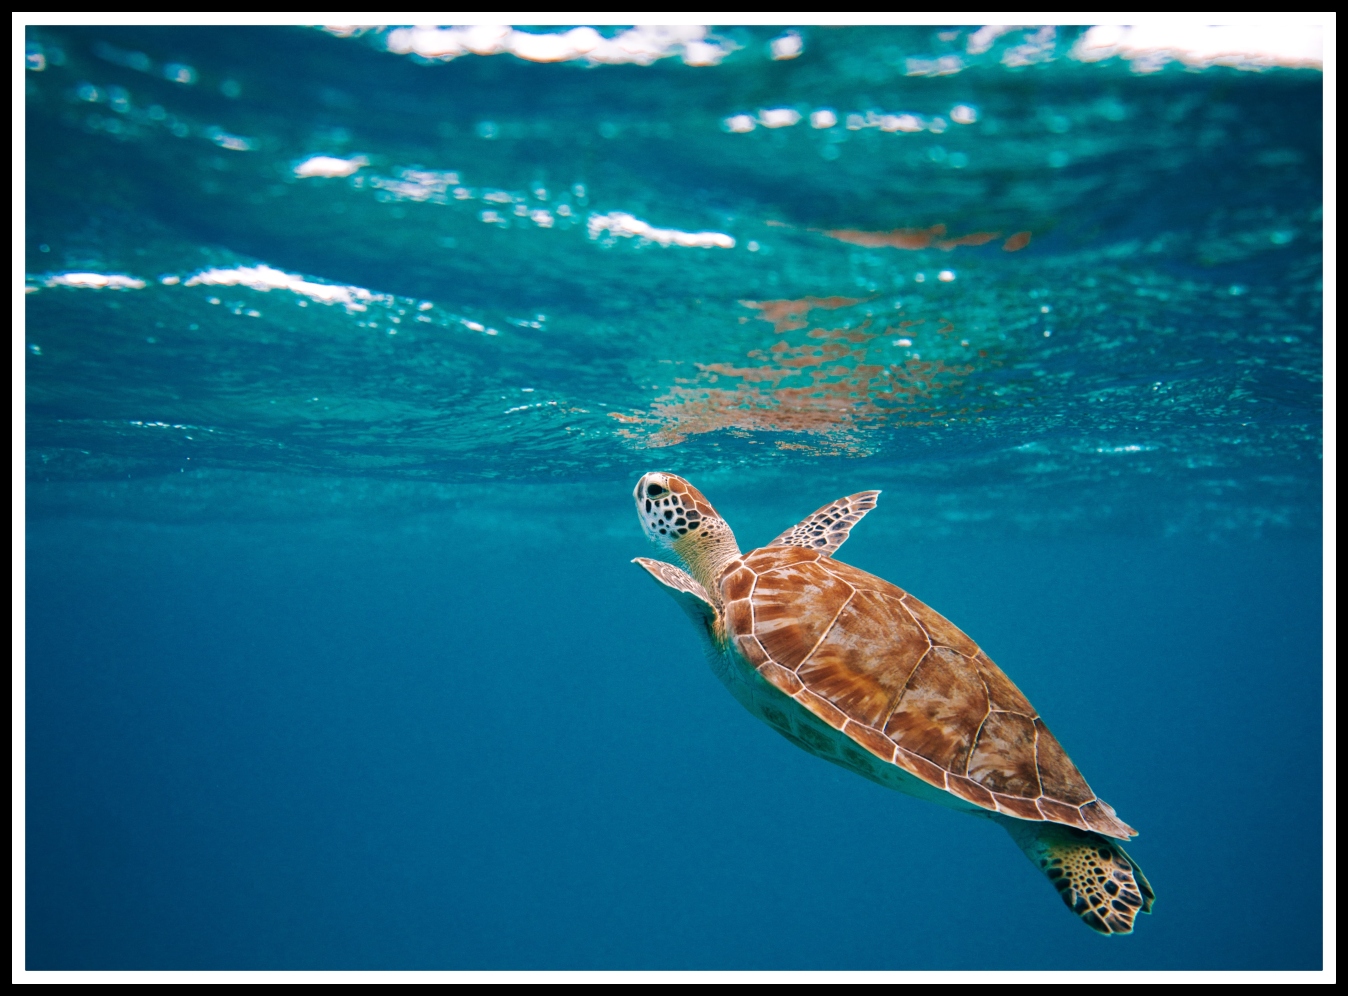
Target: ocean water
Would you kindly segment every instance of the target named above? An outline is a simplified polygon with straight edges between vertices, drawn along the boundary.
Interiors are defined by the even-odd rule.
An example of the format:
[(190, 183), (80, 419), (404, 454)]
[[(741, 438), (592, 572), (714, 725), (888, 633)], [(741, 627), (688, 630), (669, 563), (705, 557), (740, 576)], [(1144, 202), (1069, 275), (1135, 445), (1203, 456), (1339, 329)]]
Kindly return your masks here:
[[(544, 64), (509, 52), (448, 58), (463, 35), (286, 28), (30, 28), (26, 112), (27, 569), (26, 938), (29, 968), (1309, 969), (1321, 966), (1321, 84), (1319, 70), (1188, 65), (1154, 56), (1098, 58), (1081, 29), (718, 29), (708, 35), (607, 30), (585, 57)], [(1030, 697), (1096, 790), (1142, 833), (1129, 847), (1159, 895), (1131, 937), (1103, 938), (1082, 927), (999, 827), (886, 790), (803, 753), (745, 713), (714, 679), (684, 615), (629, 560), (649, 553), (630, 501), (635, 478), (653, 468), (680, 472), (702, 488), (750, 549), (840, 494), (885, 491), (839, 557), (905, 587), (967, 631)], [(500, 34), (492, 44), (536, 56), (531, 39)]]

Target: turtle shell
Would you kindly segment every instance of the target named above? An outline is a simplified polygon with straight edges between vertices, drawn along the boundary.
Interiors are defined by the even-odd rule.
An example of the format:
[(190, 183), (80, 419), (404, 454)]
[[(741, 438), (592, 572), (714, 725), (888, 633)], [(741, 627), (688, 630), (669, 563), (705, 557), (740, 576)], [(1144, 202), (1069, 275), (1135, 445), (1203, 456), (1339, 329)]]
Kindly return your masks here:
[(761, 548), (728, 565), (719, 580), (727, 637), (767, 681), (871, 753), (929, 784), (985, 809), (1028, 820), (1046, 820), (1125, 839), (1135, 834), (1091, 788), (1024, 695), (969, 637), (935, 611), (891, 583), (816, 551), (788, 545)]

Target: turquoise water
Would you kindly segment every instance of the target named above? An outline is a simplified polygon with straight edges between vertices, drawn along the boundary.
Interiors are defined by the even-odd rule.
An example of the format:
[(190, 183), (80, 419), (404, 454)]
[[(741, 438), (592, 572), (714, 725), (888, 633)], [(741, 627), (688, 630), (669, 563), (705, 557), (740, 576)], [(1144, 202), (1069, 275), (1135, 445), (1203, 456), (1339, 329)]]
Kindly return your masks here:
[[(801, 29), (798, 58), (769, 58), (776, 29), (717, 30), (715, 66), (688, 45), (649, 65), (538, 64), (506, 54), (439, 61), (389, 51), (391, 33), (275, 29), (31, 28), (27, 81), (28, 959), (32, 968), (1305, 968), (1320, 965), (1321, 74), (1073, 59), (1079, 29), (1012, 31), (978, 53), (967, 29)], [(1133, 937), (1105, 940), (1082, 928), (998, 828), (882, 789), (802, 753), (743, 712), (710, 675), (685, 618), (628, 560), (648, 553), (629, 499), (635, 478), (654, 468), (688, 475), (752, 547), (839, 494), (885, 490), (842, 557), (908, 589), (968, 631), (1034, 701), (1096, 790), (1142, 833), (1131, 848), (1160, 897)]]

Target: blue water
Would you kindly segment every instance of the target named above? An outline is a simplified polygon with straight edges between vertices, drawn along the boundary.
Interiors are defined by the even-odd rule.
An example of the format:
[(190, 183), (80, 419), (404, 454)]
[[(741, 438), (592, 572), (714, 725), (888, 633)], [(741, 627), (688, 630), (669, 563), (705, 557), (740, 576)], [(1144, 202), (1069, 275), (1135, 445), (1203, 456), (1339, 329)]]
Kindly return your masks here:
[[(803, 29), (799, 58), (770, 60), (771, 29), (718, 30), (719, 66), (536, 64), (506, 54), (435, 62), (388, 51), (390, 34), (281, 29), (31, 28), (27, 110), (27, 959), (29, 968), (1318, 968), (1321, 962), (1321, 73), (1137, 67), (1071, 58), (1078, 29), (1013, 32), (970, 54), (967, 29)], [(685, 616), (628, 560), (648, 553), (629, 498), (636, 476), (654, 468), (686, 474), (753, 547), (837, 495), (885, 489), (840, 556), (910, 590), (969, 632), (1027, 694), (1098, 792), (1141, 834), (1130, 847), (1159, 897), (1132, 937), (1104, 939), (1083, 928), (998, 827), (891, 792), (803, 753), (745, 713), (709, 673)], [(317, 155), (347, 164), (349, 176), (299, 176)]]

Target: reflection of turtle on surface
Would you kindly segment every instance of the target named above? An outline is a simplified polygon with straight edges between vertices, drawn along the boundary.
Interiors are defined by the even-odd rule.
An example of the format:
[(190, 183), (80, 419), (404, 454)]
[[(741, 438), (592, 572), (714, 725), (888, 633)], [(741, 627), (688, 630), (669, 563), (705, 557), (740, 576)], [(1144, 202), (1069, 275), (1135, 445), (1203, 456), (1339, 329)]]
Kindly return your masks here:
[(864, 492), (830, 503), (759, 550), (741, 555), (731, 530), (700, 492), (678, 476), (648, 472), (633, 493), (643, 528), (656, 544), (677, 554), (689, 570), (646, 558), (635, 560), (671, 592), (697, 624), (718, 677), (743, 705), (797, 746), (891, 788), (999, 821), (1087, 925), (1103, 934), (1129, 934), (1137, 912), (1150, 912), (1154, 895), (1141, 870), (1115, 841), (1136, 835), (1093, 791), (1022, 693), (966, 634), (897, 586), (832, 558), (855, 524), (874, 506), (878, 492)]

